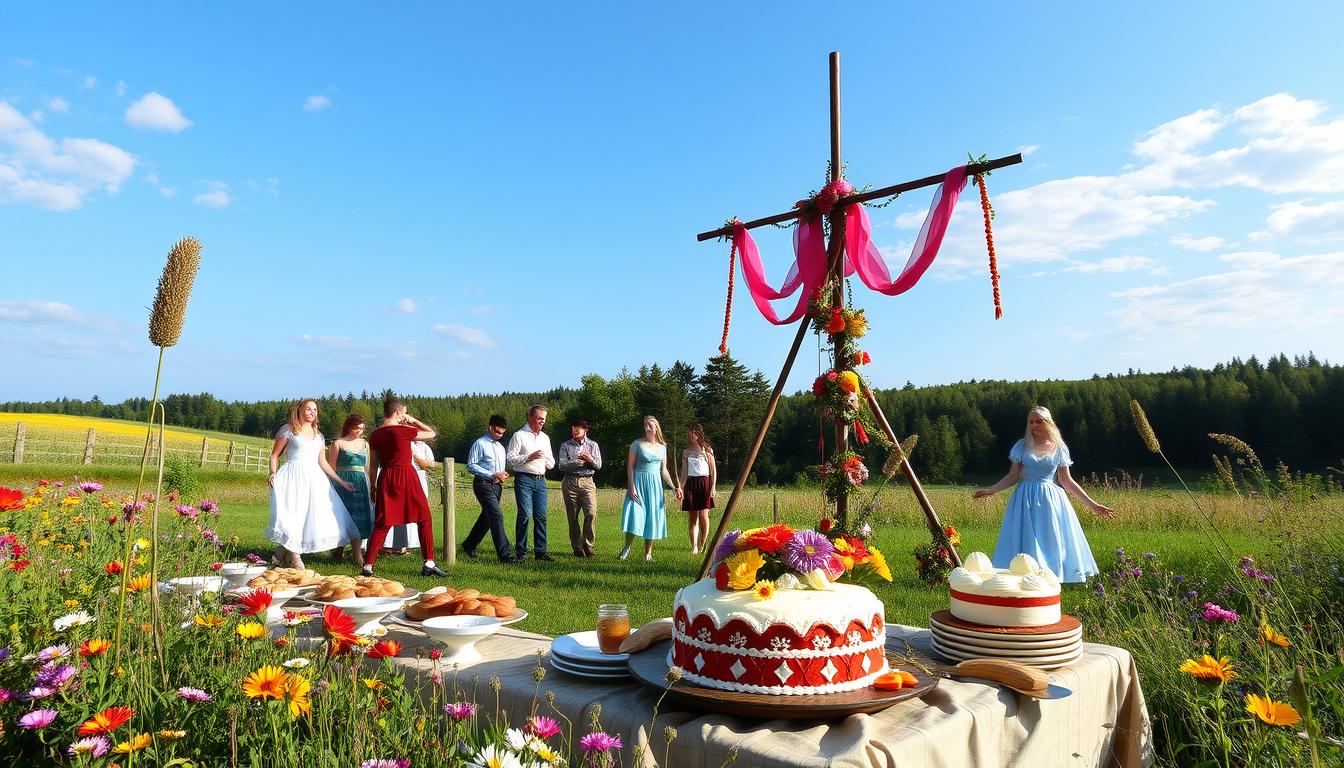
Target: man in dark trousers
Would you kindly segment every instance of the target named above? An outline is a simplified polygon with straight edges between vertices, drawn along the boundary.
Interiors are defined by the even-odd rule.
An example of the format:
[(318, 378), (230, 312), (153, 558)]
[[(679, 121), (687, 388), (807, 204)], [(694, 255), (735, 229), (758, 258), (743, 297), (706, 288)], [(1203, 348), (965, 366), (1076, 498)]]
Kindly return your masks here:
[(481, 512), (471, 531), (463, 542), (463, 552), (471, 560), (477, 559), (476, 549), (487, 533), (491, 535), (497, 556), (502, 563), (517, 562), (510, 552), (510, 546), (504, 526), (501, 505), (502, 483), (509, 476), (505, 464), (505, 447), (499, 442), (507, 430), (506, 420), (501, 415), (492, 415), (489, 420), (486, 433), (472, 444), (468, 455), (467, 470), (473, 477), (473, 491), (481, 507)]

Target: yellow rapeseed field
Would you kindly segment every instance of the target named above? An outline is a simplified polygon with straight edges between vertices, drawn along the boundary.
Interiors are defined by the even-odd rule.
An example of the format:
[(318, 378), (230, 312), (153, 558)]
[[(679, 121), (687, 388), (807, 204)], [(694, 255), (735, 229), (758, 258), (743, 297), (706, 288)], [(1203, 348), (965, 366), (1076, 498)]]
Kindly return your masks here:
[[(90, 428), (94, 428), (99, 436), (132, 437), (143, 441), (145, 435), (145, 426), (105, 419), (58, 414), (17, 413), (0, 412), (0, 428), (8, 433), (14, 429), (18, 422), (26, 423), (29, 434), (60, 432), (77, 433), (81, 440)], [(176, 431), (170, 428), (165, 431), (165, 440), (170, 441), (184, 440), (200, 444), (201, 436), (185, 432)]]

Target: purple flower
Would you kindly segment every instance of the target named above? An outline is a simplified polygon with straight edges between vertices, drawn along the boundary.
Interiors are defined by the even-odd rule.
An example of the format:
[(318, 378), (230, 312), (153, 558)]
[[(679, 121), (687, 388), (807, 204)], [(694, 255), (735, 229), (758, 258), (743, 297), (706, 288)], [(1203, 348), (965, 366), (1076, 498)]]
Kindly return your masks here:
[(810, 530), (801, 530), (796, 532), (784, 546), (784, 560), (789, 567), (800, 573), (808, 573), (826, 565), (834, 551), (834, 546), (828, 538), (818, 532)]
[(1098, 579), (1095, 583), (1094, 588), (1094, 592), (1098, 597), (1103, 598), (1106, 596), (1106, 590), (1103, 582)]
[(1213, 623), (1220, 622), (1233, 623), (1239, 620), (1239, 615), (1235, 612), (1217, 605), (1211, 602), (1205, 602), (1203, 605), (1203, 611), (1202, 618), (1207, 622)]
[(1121, 560), (1126, 560), (1126, 555), (1124, 548), (1116, 548), (1115, 553), (1116, 557)]
[(61, 645), (49, 646), (39, 651), (36, 655), (36, 660), (45, 662), (70, 656), (70, 649), (68, 645), (62, 644)]
[(213, 516), (217, 516), (219, 511), (219, 504), (213, 500), (204, 500), (199, 503), (199, 509), (203, 512)]
[(1130, 577), (1137, 579), (1141, 577), (1143, 572), (1141, 568), (1135, 567), (1129, 571)]
[(208, 693), (201, 689), (189, 687), (181, 687), (177, 690), (177, 694), (180, 698), (190, 702), (199, 703), (211, 702), (212, 698)]
[(7, 647), (0, 647), (0, 663), (7, 661), (11, 655), (10, 649)]
[(410, 764), (410, 760), (402, 758), (403, 759), (369, 759), (362, 761), (359, 768), (409, 768)]
[(79, 488), (89, 494), (95, 493), (103, 490), (103, 485), (99, 483), (90, 481), (85, 481), (80, 483)]
[(200, 513), (198, 509), (195, 507), (187, 505), (176, 505), (175, 510), (178, 516), (193, 519), (197, 517)]
[(1298, 575), (1302, 575), (1304, 571), (1302, 567), (1298, 565), (1294, 565), (1290, 567), (1293, 574)]
[(77, 757), (83, 755), (93, 758), (101, 757), (109, 751), (111, 744), (107, 737), (99, 735), (81, 739), (71, 744), (67, 749), (67, 753), (72, 757)]
[(1240, 559), (1239, 564), (1240, 566), (1245, 567), (1253, 565), (1256, 561), (1250, 556), (1244, 556)]
[(266, 562), (265, 559), (254, 553), (248, 553), (245, 558), (249, 563), (256, 565), (263, 564)]
[(598, 731), (583, 736), (580, 742), (580, 748), (584, 753), (605, 752), (614, 749), (620, 749), (623, 745), (621, 739), (617, 736), (608, 735), (604, 732)]
[(0, 704), (5, 704), (16, 698), (15, 692), (9, 689), (0, 688)]
[(123, 505), (123, 521), (130, 521), (136, 513), (143, 511), (146, 507), (145, 502), (136, 502), (132, 503), (127, 503)]
[(35, 685), (60, 689), (79, 672), (76, 668), (67, 664), (59, 664), (54, 661), (48, 661), (36, 674), (34, 680)]
[(460, 721), (473, 717), (476, 712), (476, 707), (474, 703), (460, 701), (444, 705), (443, 712), (456, 720)]
[(21, 717), (18, 722), (18, 726), (32, 730), (40, 730), (45, 728), (53, 722), (57, 716), (58, 712), (52, 709), (38, 709), (30, 712)]
[(720, 562), (731, 556), (735, 550), (735, 545), (742, 532), (741, 530), (732, 530), (725, 533), (724, 537), (720, 541), (715, 550), (714, 559), (716, 562)]
[(35, 686), (23, 697), (30, 701), (45, 699), (57, 693), (56, 688), (45, 686)]

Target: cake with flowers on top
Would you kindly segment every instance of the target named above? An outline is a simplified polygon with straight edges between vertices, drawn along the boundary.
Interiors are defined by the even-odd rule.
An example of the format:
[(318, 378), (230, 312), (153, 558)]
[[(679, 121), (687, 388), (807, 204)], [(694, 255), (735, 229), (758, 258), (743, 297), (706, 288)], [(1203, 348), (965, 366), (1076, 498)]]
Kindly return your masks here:
[(1007, 569), (994, 568), (989, 557), (981, 552), (973, 552), (965, 559), (964, 564), (950, 572), (948, 579), (952, 615), (961, 620), (994, 627), (1036, 627), (1056, 624), (1061, 621), (1061, 589), (1059, 580), (1049, 569), (1041, 566), (1028, 554), (1016, 554)]
[(881, 552), (854, 537), (777, 525), (748, 531), (730, 531), (716, 548), (714, 575), (681, 589), (674, 598), (672, 646), (668, 663), (680, 668), (685, 679), (706, 687), (749, 693), (795, 695), (834, 693), (868, 687), (886, 671), (884, 605), (869, 589), (856, 583), (838, 583), (873, 577), (890, 581), (891, 575)]

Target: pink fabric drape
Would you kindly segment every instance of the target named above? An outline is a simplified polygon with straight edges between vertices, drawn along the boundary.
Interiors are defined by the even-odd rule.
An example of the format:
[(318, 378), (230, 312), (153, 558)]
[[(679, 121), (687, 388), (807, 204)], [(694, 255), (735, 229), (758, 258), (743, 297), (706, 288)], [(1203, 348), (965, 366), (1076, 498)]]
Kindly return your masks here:
[[(862, 204), (850, 204), (845, 213), (845, 275), (856, 273), (867, 287), (886, 295), (897, 295), (908, 290), (916, 284), (936, 257), (956, 204), (967, 180), (966, 165), (948, 171), (934, 199), (911, 254), (902, 270), (893, 278), (885, 261), (871, 239), (871, 224)], [(732, 235), (742, 260), (743, 274), (755, 304), (769, 322), (779, 325), (791, 323), (806, 313), (808, 300), (825, 280), (827, 269), (826, 245), (821, 218), (816, 217), (809, 221), (800, 219), (794, 233), (795, 260), (780, 288), (773, 289), (767, 281), (757, 245), (741, 222), (735, 222)], [(770, 302), (788, 297), (801, 289), (792, 312), (781, 318)]]

